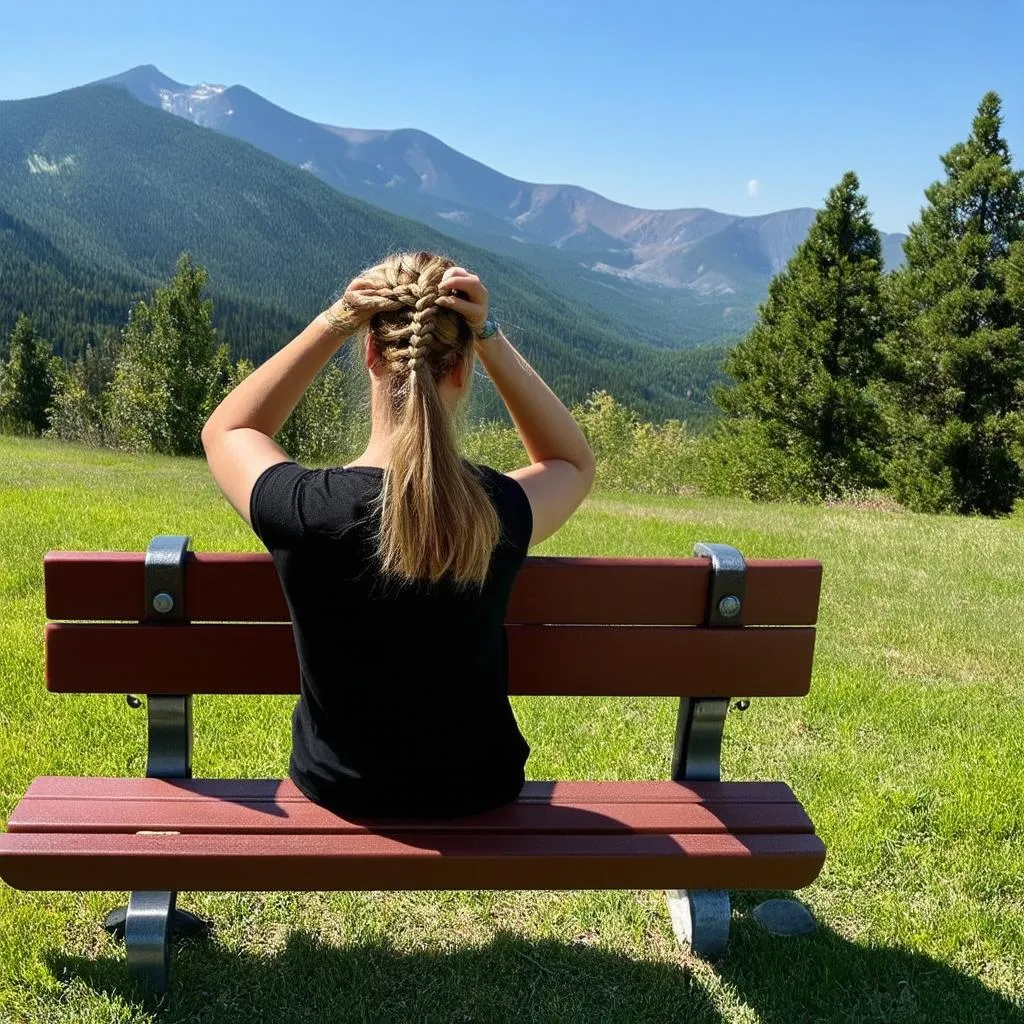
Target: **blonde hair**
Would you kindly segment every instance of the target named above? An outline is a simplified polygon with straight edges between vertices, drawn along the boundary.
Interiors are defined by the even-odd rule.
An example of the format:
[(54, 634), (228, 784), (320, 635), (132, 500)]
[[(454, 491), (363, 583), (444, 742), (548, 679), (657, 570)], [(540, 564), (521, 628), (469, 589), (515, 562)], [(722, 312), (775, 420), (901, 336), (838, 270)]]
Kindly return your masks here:
[(438, 383), (461, 363), (466, 374), (472, 373), (474, 334), (462, 316), (436, 303), (442, 276), (454, 262), (438, 255), (422, 251), (395, 254), (358, 275), (376, 287), (349, 296), (348, 306), (360, 312), (373, 310), (366, 342), (373, 347), (394, 428), (390, 466), (385, 469), (381, 496), (378, 553), (384, 573), (401, 579), (437, 581), (446, 577), (461, 585), (483, 584), (500, 531), (498, 517), (476, 469), (461, 458), (452, 415), (442, 401)]

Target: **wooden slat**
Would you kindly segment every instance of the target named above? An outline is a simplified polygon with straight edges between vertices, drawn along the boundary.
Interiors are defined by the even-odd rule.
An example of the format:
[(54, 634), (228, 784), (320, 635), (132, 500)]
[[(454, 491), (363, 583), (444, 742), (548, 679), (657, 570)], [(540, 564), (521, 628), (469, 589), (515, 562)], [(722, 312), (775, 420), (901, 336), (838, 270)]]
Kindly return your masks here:
[[(785, 803), (797, 800), (792, 790), (786, 783), (775, 781), (762, 782), (708, 781), (678, 782), (666, 780), (568, 780), (546, 781), (531, 780), (526, 783), (517, 802), (537, 802), (551, 805), (585, 803), (592, 805), (627, 803), (723, 803), (732, 801), (744, 803)], [(134, 800), (192, 799), (196, 795), (209, 798), (279, 803), (307, 802), (308, 798), (288, 779), (173, 779), (124, 777), (39, 776), (30, 782), (25, 797), (76, 801), (89, 799), (110, 800), (129, 792)]]
[[(517, 577), (507, 616), (509, 623), (692, 625), (700, 623), (704, 615), (710, 562), (706, 559), (638, 559), (530, 557)], [(47, 617), (64, 620), (140, 620), (144, 615), (144, 554), (139, 552), (55, 552), (44, 557)], [(189, 556), (186, 572), (186, 612), (193, 621), (288, 621), (288, 612), (272, 562), (267, 554), (200, 553)], [(745, 622), (751, 625), (813, 625), (817, 620), (822, 566), (816, 561), (751, 560), (748, 564)]]
[[(362, 821), (345, 819), (306, 799), (268, 800), (259, 783), (229, 800), (203, 792), (191, 779), (178, 781), (124, 779), (77, 787), (88, 795), (71, 798), (65, 795), (42, 796), (30, 790), (8, 818), (8, 832), (138, 832), (142, 830), (171, 830), (186, 833), (258, 833), (353, 834), (370, 832), (401, 833), (577, 833), (600, 834), (633, 833), (771, 833), (814, 832), (812, 823), (795, 798), (775, 803), (758, 797), (749, 801), (693, 799), (694, 793), (676, 785), (677, 791), (690, 799), (607, 803), (600, 799), (600, 783), (591, 784), (575, 799), (562, 798), (558, 803), (524, 800), (472, 816), (436, 821)], [(744, 783), (744, 789), (757, 793), (756, 784)]]
[[(675, 627), (508, 626), (510, 693), (528, 695), (613, 695), (798, 696), (809, 692), (815, 633), (813, 628), (735, 630)], [(214, 693), (284, 694), (298, 691), (298, 671), (291, 627), (285, 624), (256, 624), (171, 626), (50, 623), (46, 629), (46, 673), (48, 689), (61, 692)]]
[(704, 888), (796, 889), (811, 883), (821, 870), (826, 850), (814, 834), (764, 835), (483, 835), (421, 834), (416, 837), (387, 835), (131, 835), (121, 834), (9, 833), (0, 835), (0, 877), (16, 888), (75, 891), (122, 890), (242, 891), (350, 890)]
[[(24, 800), (8, 823), (8, 832), (129, 833), (152, 830), (172, 830), (189, 834), (354, 834), (376, 832), (420, 834), (424, 825), (413, 820), (354, 821), (342, 818), (312, 803), (279, 805), (264, 802), (156, 801), (122, 799), (115, 801), (89, 800), (76, 804), (61, 800)], [(616, 804), (599, 810), (589, 806), (525, 804), (460, 819), (432, 821), (430, 831), (441, 833), (561, 833), (609, 834), (658, 833), (790, 833), (814, 831), (806, 814), (798, 804), (746, 804), (731, 802), (723, 804)]]

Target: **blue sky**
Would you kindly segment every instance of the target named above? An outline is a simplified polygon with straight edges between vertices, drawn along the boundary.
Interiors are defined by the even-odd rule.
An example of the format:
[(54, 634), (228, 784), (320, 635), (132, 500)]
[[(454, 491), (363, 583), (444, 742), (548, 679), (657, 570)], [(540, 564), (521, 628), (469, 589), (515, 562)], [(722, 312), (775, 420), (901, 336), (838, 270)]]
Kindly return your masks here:
[(902, 230), (921, 208), (923, 188), (941, 173), (938, 155), (966, 134), (977, 102), (987, 89), (996, 89), (1004, 100), (1005, 131), (1019, 167), (1024, 165), (1024, 0), (867, 0), (863, 2), (590, 0), (485, 0), (475, 3), (272, 2), (178, 4), (0, 1), (0, 98), (11, 99), (58, 91), (148, 62), (178, 81), (244, 84), (284, 107), (316, 120), (354, 127), (417, 127), (509, 175), (533, 181), (575, 183), (632, 205), (655, 208), (703, 206), (743, 215), (817, 204), (847, 168), (857, 170), (881, 230)]

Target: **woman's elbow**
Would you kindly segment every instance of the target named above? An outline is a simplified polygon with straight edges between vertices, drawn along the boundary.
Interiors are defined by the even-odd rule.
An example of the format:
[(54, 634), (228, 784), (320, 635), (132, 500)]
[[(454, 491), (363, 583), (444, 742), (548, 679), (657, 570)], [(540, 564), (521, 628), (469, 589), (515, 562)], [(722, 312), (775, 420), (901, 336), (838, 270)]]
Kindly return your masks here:
[(211, 446), (222, 431), (217, 425), (215, 421), (215, 415), (212, 415), (205, 423), (202, 429), (200, 437), (204, 452), (209, 453)]

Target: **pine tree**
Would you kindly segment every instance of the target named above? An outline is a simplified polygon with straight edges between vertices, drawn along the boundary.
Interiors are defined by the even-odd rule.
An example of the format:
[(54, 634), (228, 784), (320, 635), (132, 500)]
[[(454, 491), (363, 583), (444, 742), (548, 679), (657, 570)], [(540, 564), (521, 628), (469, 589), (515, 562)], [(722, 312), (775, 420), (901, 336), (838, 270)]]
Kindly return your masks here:
[(886, 327), (882, 287), (882, 257), (880, 237), (872, 223), (856, 174), (848, 172), (829, 194), (808, 235), (784, 270), (774, 278), (754, 328), (727, 358), (725, 368), (735, 383), (716, 392), (716, 400), (733, 420), (756, 420), (757, 429), (726, 423), (723, 427), (745, 437), (756, 435), (799, 465), (796, 478), (812, 478), (819, 496), (825, 497), (880, 482), (883, 440), (882, 419), (869, 387), (878, 376), (880, 365), (879, 345)]
[(1001, 134), (1001, 103), (995, 92), (981, 100), (969, 139), (954, 146), (942, 157), (947, 179), (932, 184), (925, 192), (928, 202), (905, 244), (906, 264), (892, 276), (891, 288), (896, 324), (884, 347), (889, 361), (889, 411), (895, 451), (887, 473), (896, 497), (920, 510), (994, 514), (1009, 512), (1024, 487), (1020, 450), (1024, 440), (1024, 285), (1020, 282), (1024, 260), (1024, 172), (1013, 170), (1009, 149)]
[(30, 319), (22, 313), (18, 318), (8, 340), (8, 358), (0, 367), (0, 423), (6, 430), (39, 435), (49, 426), (49, 411), (60, 361), (53, 356), (51, 344), (39, 338)]
[(201, 297), (208, 273), (186, 253), (179, 258), (174, 276), (167, 286), (156, 290), (151, 302), (141, 301), (131, 311), (111, 389), (110, 404), (111, 425), (119, 446), (126, 449), (181, 455), (201, 454), (200, 433), (206, 418), (227, 391), (232, 370), (226, 346), (218, 345), (212, 321), (212, 301)]

